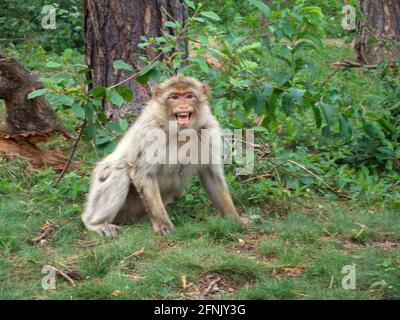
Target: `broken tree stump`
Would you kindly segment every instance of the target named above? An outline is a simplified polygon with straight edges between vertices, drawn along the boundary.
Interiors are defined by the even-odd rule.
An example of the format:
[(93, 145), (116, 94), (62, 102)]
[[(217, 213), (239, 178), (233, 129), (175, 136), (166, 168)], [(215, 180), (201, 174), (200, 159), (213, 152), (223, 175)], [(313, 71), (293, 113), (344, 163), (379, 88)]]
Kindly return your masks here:
[(42, 88), (42, 83), (18, 61), (0, 50), (0, 99), (4, 100), (6, 108), (5, 113), (5, 122), (0, 124), (0, 152), (4, 152), (8, 156), (18, 156), (29, 159), (35, 168), (40, 168), (46, 165), (53, 167), (56, 171), (61, 171), (67, 159), (59, 150), (55, 150), (48, 152), (41, 150), (36, 144), (40, 142), (45, 142), (52, 136), (57, 133), (61, 134), (67, 139), (71, 139), (71, 136), (65, 128), (56, 113), (48, 104), (43, 96), (30, 99), (28, 99), (28, 94), (33, 91)]

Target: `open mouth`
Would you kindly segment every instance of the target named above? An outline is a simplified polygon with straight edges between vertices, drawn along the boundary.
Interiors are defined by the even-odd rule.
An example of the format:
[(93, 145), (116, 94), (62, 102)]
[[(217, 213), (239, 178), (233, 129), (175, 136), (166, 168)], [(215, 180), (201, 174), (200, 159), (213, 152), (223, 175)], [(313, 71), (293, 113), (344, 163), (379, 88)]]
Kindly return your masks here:
[(177, 112), (179, 113), (175, 113), (175, 117), (179, 126), (182, 127), (187, 127), (192, 119), (193, 114), (190, 112)]

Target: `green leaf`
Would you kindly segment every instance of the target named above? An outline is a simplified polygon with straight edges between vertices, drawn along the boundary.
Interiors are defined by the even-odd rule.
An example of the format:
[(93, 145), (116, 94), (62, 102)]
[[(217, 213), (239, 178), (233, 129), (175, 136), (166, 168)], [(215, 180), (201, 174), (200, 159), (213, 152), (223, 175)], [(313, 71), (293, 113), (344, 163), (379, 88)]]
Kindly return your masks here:
[(97, 127), (93, 124), (86, 126), (83, 131), (83, 135), (84, 141), (89, 141), (93, 139), (96, 135), (97, 131)]
[(343, 115), (339, 114), (338, 118), (340, 131), (341, 135), (347, 140), (351, 139), (352, 135), (352, 131), (350, 126), (347, 120)]
[(293, 87), (292, 87), (288, 89), (287, 92), (292, 99), (299, 105), (302, 107), (304, 106), (303, 98), (306, 91), (305, 90)]
[(316, 49), (316, 46), (312, 43), (305, 41), (299, 41), (295, 46), (293, 50), (295, 52), (301, 51), (303, 49)]
[(97, 120), (104, 125), (105, 124), (107, 123), (108, 119), (107, 115), (103, 112), (98, 112), (96, 113), (97, 117)]
[(117, 90), (120, 95), (122, 96), (125, 101), (130, 102), (133, 100), (134, 96), (133, 90), (125, 86), (120, 86)]
[(73, 54), (73, 50), (69, 48), (65, 50), (63, 54), (63, 60), (65, 61), (69, 60), (72, 56)]
[(47, 68), (56, 69), (62, 67), (62, 64), (56, 62), (50, 61), (44, 66)]
[(123, 105), (124, 101), (123, 97), (114, 89), (107, 89), (107, 96), (110, 102), (120, 107)]
[(269, 7), (263, 2), (258, 0), (249, 0), (249, 2), (255, 6), (261, 11), (265, 14), (264, 15), (268, 17), (270, 15), (271, 11)]
[(385, 140), (385, 136), (380, 126), (377, 122), (371, 121), (365, 121), (363, 125), (364, 129), (365, 132), (372, 138), (376, 138), (382, 140), (382, 141)]
[(124, 132), (129, 128), (129, 123), (127, 119), (121, 119), (119, 122), (119, 126), (123, 133)]
[(256, 100), (254, 105), (254, 109), (258, 115), (261, 115), (265, 113), (266, 112), (266, 108), (267, 96), (266, 96), (262, 94), (257, 94), (256, 96)]
[(113, 62), (113, 68), (116, 69), (122, 69), (130, 71), (133, 71), (133, 67), (129, 64), (125, 62), (122, 60), (117, 60)]
[(158, 71), (157, 68), (161, 63), (158, 61), (157, 61), (153, 63), (149, 65), (148, 65), (144, 68), (141, 71), (136, 79), (139, 83), (144, 84), (146, 84), (153, 75), (157, 75)]
[(171, 21), (166, 21), (165, 23), (164, 21), (164, 26), (168, 28), (177, 28), (177, 26), (175, 22)]
[(322, 135), (327, 138), (331, 137), (331, 132), (329, 126), (325, 125), (324, 125), (321, 130), (322, 131)]
[(278, 85), (281, 86), (285, 85), (287, 83), (293, 78), (293, 74), (289, 72), (285, 73), (286, 72), (283, 72), (279, 74), (279, 75), (275, 80)]
[(294, 101), (290, 95), (286, 92), (282, 95), (282, 108), (286, 115), (286, 116), (290, 116), (292, 114), (294, 105)]
[(194, 2), (190, 0), (184, 0), (185, 4), (189, 7), (194, 10), (196, 10), (196, 6)]
[(317, 128), (320, 128), (322, 124), (322, 118), (321, 113), (319, 108), (317, 108), (314, 104), (312, 107), (314, 114)]
[(294, 33), (294, 29), (292, 25), (288, 22), (282, 25), (282, 30), (284, 34), (288, 39), (292, 39)]
[(251, 130), (258, 132), (263, 132), (267, 133), (269, 132), (268, 129), (264, 128), (266, 127), (259, 126), (255, 126), (251, 128), (253, 129)]
[(215, 12), (209, 11), (202, 11), (204, 12), (199, 13), (203, 16), (208, 18), (212, 20), (219, 21), (221, 21), (221, 19)]
[(93, 93), (91, 94), (97, 98), (101, 98), (105, 96), (106, 94), (106, 89), (107, 88), (103, 87), (97, 86), (99, 87), (95, 87), (89, 92)]
[(315, 48), (319, 49), (323, 48), (323, 44), (320, 37), (316, 34), (310, 33), (306, 33), (302, 35), (301, 35), (299, 40), (303, 40), (302, 39), (310, 41), (315, 47)]
[(202, 23), (206, 22), (204, 21), (206, 20), (200, 17), (194, 17), (193, 20), (198, 22)]
[(263, 95), (268, 96), (266, 97), (270, 97), (272, 94), (274, 90), (274, 89), (271, 84), (265, 81), (264, 83), (263, 81)]
[(105, 143), (107, 143), (113, 140), (114, 139), (110, 136), (106, 135), (107, 136), (103, 136), (96, 138), (95, 142), (96, 144), (97, 145), (101, 145)]
[(37, 89), (39, 90), (35, 90), (28, 94), (28, 99), (31, 99), (45, 95), (48, 91), (47, 89)]
[(85, 118), (85, 111), (81, 105), (77, 103), (74, 103), (71, 107), (72, 110), (77, 117), (82, 119)]
[(320, 104), (323, 115), (326, 122), (329, 127), (332, 127), (334, 123), (334, 119), (335, 119), (333, 110), (331, 106), (321, 101)]
[(115, 148), (117, 144), (115, 140), (102, 144), (98, 145), (96, 144), (95, 148), (97, 149), (95, 150), (101, 154), (108, 154), (112, 152)]
[(74, 104), (75, 100), (73, 97), (62, 94), (63, 95), (59, 95), (57, 101), (60, 105), (72, 107), (71, 106)]

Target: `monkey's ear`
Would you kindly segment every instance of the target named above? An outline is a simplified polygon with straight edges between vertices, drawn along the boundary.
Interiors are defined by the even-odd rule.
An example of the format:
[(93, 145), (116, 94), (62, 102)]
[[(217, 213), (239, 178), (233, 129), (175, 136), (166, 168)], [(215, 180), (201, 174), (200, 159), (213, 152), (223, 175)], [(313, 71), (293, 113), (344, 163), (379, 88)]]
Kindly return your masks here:
[(160, 85), (156, 85), (153, 91), (153, 96), (154, 98), (158, 98), (160, 97), (162, 93), (162, 89), (161, 89)]
[(210, 88), (209, 90), (208, 86), (203, 84), (202, 86), (202, 90), (201, 88), (203, 94), (208, 98), (210, 93)]

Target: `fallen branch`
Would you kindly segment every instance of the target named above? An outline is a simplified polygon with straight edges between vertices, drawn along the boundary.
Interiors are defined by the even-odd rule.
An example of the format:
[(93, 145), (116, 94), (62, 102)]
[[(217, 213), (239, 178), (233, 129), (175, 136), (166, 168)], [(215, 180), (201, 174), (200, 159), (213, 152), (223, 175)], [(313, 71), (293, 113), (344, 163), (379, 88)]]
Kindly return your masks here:
[(340, 67), (357, 68), (364, 67), (370, 69), (375, 69), (379, 66), (375, 64), (373, 65), (367, 64), (363, 64), (356, 62), (354, 62), (346, 60), (345, 61), (339, 62), (334, 63), (333, 66)]
[(208, 295), (213, 289), (217, 283), (221, 281), (222, 279), (223, 278), (219, 277), (217, 278), (211, 282), (210, 283), (208, 287), (206, 288), (202, 294), (202, 297), (204, 297)]
[(74, 287), (76, 286), (74, 280), (65, 273), (59, 269), (51, 265), (49, 265), (47, 266), (51, 268), (51, 269), (62, 277), (66, 280)]

